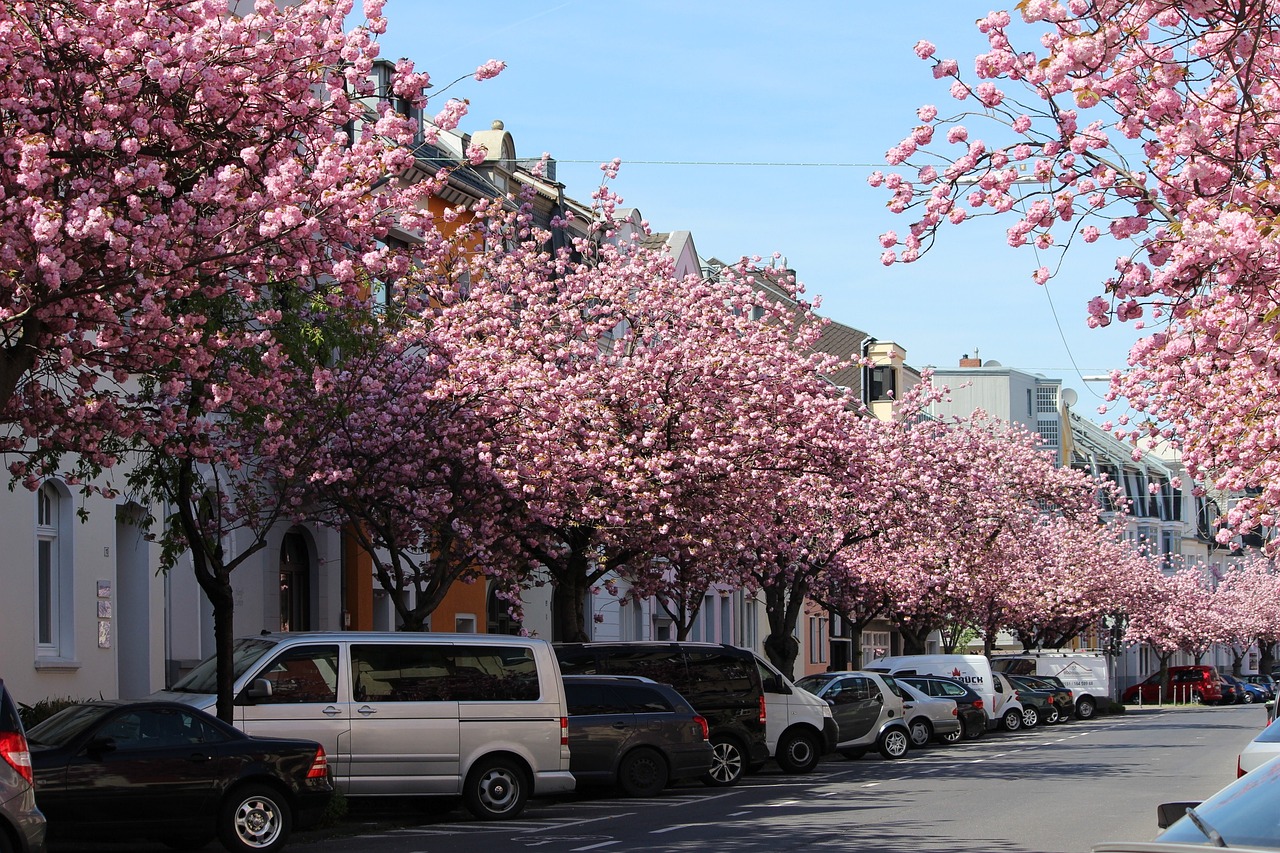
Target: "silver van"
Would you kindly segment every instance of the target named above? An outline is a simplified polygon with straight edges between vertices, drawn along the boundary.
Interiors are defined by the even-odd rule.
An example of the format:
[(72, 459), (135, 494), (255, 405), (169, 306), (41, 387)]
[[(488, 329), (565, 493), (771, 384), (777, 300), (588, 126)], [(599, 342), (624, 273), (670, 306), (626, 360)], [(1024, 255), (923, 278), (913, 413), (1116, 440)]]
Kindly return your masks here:
[[(461, 795), (468, 809), (480, 819), (510, 819), (522, 812), (528, 797), (565, 793), (575, 789), (569, 763), (567, 707), (559, 667), (550, 645), (544, 640), (503, 635), (422, 633), (334, 632), (269, 634), (237, 640), (234, 651), (235, 725), (251, 735), (309, 738), (324, 744), (337, 786), (348, 796), (407, 795)], [(216, 661), (209, 657), (157, 698), (175, 699), (212, 711), (216, 698)]]

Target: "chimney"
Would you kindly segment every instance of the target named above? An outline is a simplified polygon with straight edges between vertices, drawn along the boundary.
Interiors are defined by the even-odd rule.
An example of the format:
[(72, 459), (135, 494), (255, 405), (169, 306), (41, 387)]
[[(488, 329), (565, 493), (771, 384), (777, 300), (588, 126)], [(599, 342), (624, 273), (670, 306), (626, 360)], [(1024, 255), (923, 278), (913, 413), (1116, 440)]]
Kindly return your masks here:
[(960, 358), (959, 367), (964, 368), (974, 368), (981, 367), (982, 363), (980, 358), (971, 358), (967, 353)]

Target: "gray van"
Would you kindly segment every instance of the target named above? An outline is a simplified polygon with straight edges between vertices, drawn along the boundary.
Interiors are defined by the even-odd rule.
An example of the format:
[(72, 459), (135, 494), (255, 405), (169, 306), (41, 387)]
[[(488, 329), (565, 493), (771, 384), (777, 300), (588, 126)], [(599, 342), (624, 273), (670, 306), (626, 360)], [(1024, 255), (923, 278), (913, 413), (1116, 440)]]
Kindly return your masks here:
[[(337, 787), (348, 796), (407, 795), (461, 795), (468, 809), (480, 819), (512, 819), (522, 811), (528, 797), (567, 793), (576, 787), (569, 765), (567, 707), (558, 663), (547, 641), (503, 635), (422, 633), (334, 632), (265, 634), (236, 641), (234, 653), (235, 725), (251, 735), (309, 738), (324, 744)], [(157, 698), (174, 699), (211, 711), (215, 703), (216, 661), (210, 657)]]

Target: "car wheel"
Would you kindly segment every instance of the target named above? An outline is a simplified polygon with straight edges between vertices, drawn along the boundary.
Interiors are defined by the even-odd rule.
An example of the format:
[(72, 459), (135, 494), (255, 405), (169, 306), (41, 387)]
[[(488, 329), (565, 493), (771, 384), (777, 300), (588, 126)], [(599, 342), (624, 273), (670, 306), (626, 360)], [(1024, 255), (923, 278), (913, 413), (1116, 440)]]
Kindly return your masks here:
[(530, 792), (525, 772), (513, 759), (499, 757), (480, 762), (468, 774), (463, 794), (465, 806), (475, 817), (484, 820), (495, 820), (515, 818), (523, 811)]
[(1075, 709), (1075, 713), (1078, 718), (1085, 720), (1092, 718), (1096, 711), (1096, 706), (1093, 700), (1085, 698), (1078, 701)]
[(1022, 712), (1017, 709), (1009, 709), (1002, 715), (1002, 723), (1004, 728), (1009, 731), (1016, 731), (1022, 727)]
[(1046, 712), (1044, 721), (1046, 725), (1051, 725), (1059, 722), (1062, 718), (1057, 709), (1056, 706), (1051, 706)]
[(903, 729), (895, 727), (882, 731), (877, 740), (877, 748), (884, 759), (898, 759), (906, 756), (909, 750), (911, 741), (909, 732)]
[(795, 774), (809, 773), (816, 768), (821, 756), (821, 749), (816, 734), (805, 730), (797, 730), (784, 735), (776, 749), (776, 761), (784, 773)]
[[(1191, 704), (1204, 704), (1204, 698), (1202, 693), (1198, 690), (1191, 693)], [(1225, 697), (1223, 700), (1223, 704), (1230, 704), (1230, 699)]]
[(1022, 721), (1023, 727), (1028, 729), (1033, 728), (1040, 722), (1040, 718), (1038, 710), (1035, 707), (1030, 706), (1023, 708), (1022, 717)]
[(928, 721), (922, 718), (918, 718), (910, 723), (909, 729), (910, 733), (911, 744), (913, 748), (919, 748), (927, 745), (932, 737), (932, 726)]
[(712, 760), (710, 770), (701, 778), (705, 785), (716, 787), (727, 787), (737, 784), (744, 775), (746, 762), (744, 750), (737, 740), (731, 737), (718, 736), (712, 739)]
[(219, 822), (218, 835), (224, 847), (233, 853), (267, 853), (281, 849), (287, 842), (292, 823), (291, 808), (285, 796), (275, 789), (264, 785), (251, 784), (233, 789), (222, 803)]
[(953, 744), (961, 741), (964, 737), (964, 728), (962, 724), (960, 729), (940, 736), (940, 740), (944, 743), (949, 744)]
[(1256, 701), (1254, 695), (1250, 692), (1246, 692), (1243, 700), (1245, 704), (1252, 704)]
[(618, 786), (625, 795), (632, 797), (651, 797), (661, 793), (667, 784), (669, 776), (666, 762), (663, 757), (657, 750), (646, 747), (640, 747), (631, 751), (623, 758), (618, 771)]
[(848, 760), (853, 761), (860, 760), (866, 753), (866, 749), (845, 749), (839, 751), (842, 756)]

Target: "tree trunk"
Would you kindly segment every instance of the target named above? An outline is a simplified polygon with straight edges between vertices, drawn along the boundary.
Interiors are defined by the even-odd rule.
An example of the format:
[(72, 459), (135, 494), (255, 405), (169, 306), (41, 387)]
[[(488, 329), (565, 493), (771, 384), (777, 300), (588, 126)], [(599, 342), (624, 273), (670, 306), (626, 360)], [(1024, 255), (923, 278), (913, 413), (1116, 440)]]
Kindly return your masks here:
[(1268, 676), (1276, 662), (1275, 655), (1276, 645), (1274, 641), (1270, 642), (1265, 642), (1258, 640), (1259, 656), (1258, 672)]
[(793, 678), (794, 668), (800, 645), (794, 634), (801, 606), (807, 592), (807, 584), (797, 581), (794, 586), (771, 585), (764, 587), (766, 613), (770, 631), (764, 642), (764, 649), (771, 663), (786, 677)]
[(590, 591), (591, 582), (585, 575), (572, 572), (567, 572), (558, 578), (553, 587), (553, 607), (557, 620), (553, 639), (564, 642), (588, 642), (591, 638), (586, 628), (585, 601)]
[(903, 640), (903, 655), (924, 654), (926, 650), (925, 644), (928, 635), (932, 629), (920, 631), (904, 625), (899, 625), (899, 633)]

